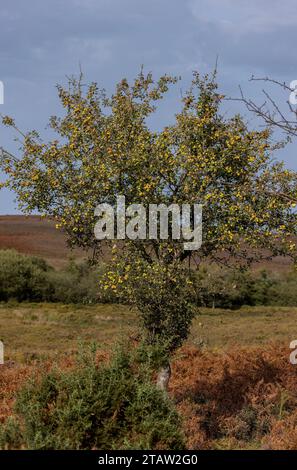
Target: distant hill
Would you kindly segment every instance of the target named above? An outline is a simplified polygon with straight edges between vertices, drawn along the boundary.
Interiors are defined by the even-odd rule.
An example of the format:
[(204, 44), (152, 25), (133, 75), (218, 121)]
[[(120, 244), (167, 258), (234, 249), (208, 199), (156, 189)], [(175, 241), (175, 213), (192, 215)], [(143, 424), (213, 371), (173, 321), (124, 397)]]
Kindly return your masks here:
[(0, 216), (0, 249), (9, 248), (13, 248), (22, 253), (39, 256), (45, 259), (53, 266), (59, 268), (64, 266), (72, 256), (80, 260), (86, 256), (82, 250), (72, 250), (67, 246), (65, 236), (55, 228), (55, 224), (51, 221), (43, 219), (38, 216), (6, 215), (8, 216)]
[[(53, 266), (59, 268), (66, 265), (70, 257), (80, 260), (86, 256), (82, 249), (70, 250), (66, 243), (66, 239), (64, 235), (55, 228), (54, 222), (42, 218), (38, 216), (6, 215), (0, 217), (0, 249), (9, 248), (13, 248), (23, 253), (39, 256), (45, 259)], [(291, 265), (289, 258), (277, 257), (270, 261), (266, 261), (255, 265), (254, 269), (267, 269), (273, 271), (285, 271), (289, 269)]]

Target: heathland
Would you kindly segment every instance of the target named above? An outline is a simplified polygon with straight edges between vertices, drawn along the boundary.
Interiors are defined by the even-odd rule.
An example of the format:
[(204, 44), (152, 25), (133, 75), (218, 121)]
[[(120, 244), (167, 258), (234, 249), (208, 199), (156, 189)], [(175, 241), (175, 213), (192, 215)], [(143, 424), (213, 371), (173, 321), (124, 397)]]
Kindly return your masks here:
[[(292, 270), (287, 260), (279, 258), (272, 263), (258, 267), (255, 271), (259, 272), (265, 268), (267, 274), (258, 281), (267, 287), (265, 292), (274, 292), (274, 305), (260, 305), (233, 305), (225, 307), (197, 306), (198, 313), (186, 344), (176, 352), (172, 366), (172, 378), (169, 389), (169, 395), (181, 419), (181, 425), (186, 447), (192, 449), (220, 448), (253, 449), (297, 449), (297, 405), (296, 398), (297, 368), (289, 362), (290, 342), (297, 338), (297, 307), (292, 296), (291, 305), (279, 306), (279, 295), (269, 281), (274, 279), (272, 273), (284, 276)], [(4, 426), (16, 413), (15, 404), (16, 396), (28, 379), (58, 366), (62, 371), (70, 371), (74, 366), (78, 345), (97, 342), (97, 362), (108, 363), (116, 342), (127, 342), (127, 337), (132, 347), (138, 343), (137, 312), (126, 305), (108, 302), (63, 302), (29, 301), (21, 302), (12, 298), (0, 303), (0, 338), (5, 347), (5, 363), (0, 368), (0, 421)], [(67, 269), (71, 256), (78, 264), (84, 260), (84, 254), (78, 250), (70, 253), (63, 236), (56, 231), (54, 225), (37, 217), (6, 216), (0, 218), (0, 250), (14, 249), (21, 253), (42, 258), (59, 273)], [(5, 448), (25, 447), (16, 435), (6, 430), (0, 435), (1, 445)], [(258, 290), (254, 296), (253, 302), (257, 304), (260, 295)], [(163, 436), (161, 442), (169, 442), (169, 436)], [(116, 422), (119, 411), (115, 411), (113, 417)], [(220, 305), (223, 301), (220, 297), (216, 301)]]

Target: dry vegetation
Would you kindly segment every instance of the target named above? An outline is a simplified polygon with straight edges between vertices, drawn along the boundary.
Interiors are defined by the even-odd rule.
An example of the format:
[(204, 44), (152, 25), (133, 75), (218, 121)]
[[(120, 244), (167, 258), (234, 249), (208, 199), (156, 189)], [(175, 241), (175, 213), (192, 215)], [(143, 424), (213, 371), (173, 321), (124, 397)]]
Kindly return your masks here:
[[(297, 337), (296, 317), (297, 308), (285, 307), (243, 307), (238, 310), (202, 309), (194, 322), (190, 337), (185, 346), (177, 352), (174, 360), (170, 394), (183, 418), (183, 425), (189, 449), (297, 449), (297, 403), (296, 399), (297, 367), (289, 363), (289, 343)], [(99, 360), (107, 360), (109, 352), (116, 340), (127, 336), (134, 342), (137, 323), (137, 312), (122, 305), (77, 305), (17, 303), (0, 303), (0, 338), (5, 344), (5, 365), (0, 366), (0, 423), (13, 413), (13, 407), (17, 391), (32, 374), (51, 367), (56, 361), (65, 369), (73, 366), (73, 355), (79, 341), (97, 341), (102, 352)], [(1, 216), (0, 221), (0, 248), (15, 248), (24, 253), (42, 256), (53, 266), (60, 268), (67, 264), (69, 253), (63, 236), (55, 230), (54, 225), (37, 217)], [(289, 266), (285, 259), (276, 259), (271, 269), (281, 271)], [(75, 258), (82, 258), (82, 252), (76, 251)]]
[(225, 353), (204, 352), (192, 347), (184, 348), (175, 362), (171, 393), (177, 402), (179, 411), (184, 416), (188, 447), (192, 449), (293, 449), (297, 448), (297, 423), (296, 396), (297, 368), (289, 363), (287, 347), (276, 343), (256, 348), (233, 348)]
[[(17, 303), (11, 302), (0, 304), (0, 339), (4, 342), (6, 359), (21, 362), (27, 361), (27, 357), (51, 357), (76, 348), (78, 340), (94, 340), (106, 348), (114, 344), (115, 340), (128, 335), (133, 338), (137, 327), (137, 312), (124, 305), (100, 304), (87, 306), (83, 305), (69, 305), (45, 303)], [(201, 309), (194, 322), (188, 344), (204, 349), (219, 350), (227, 350), (237, 345), (253, 347), (259, 345), (264, 345), (273, 340), (281, 341), (287, 345), (297, 337), (297, 329), (296, 324), (297, 308), (287, 307), (243, 307), (237, 310), (215, 309)]]
[[(66, 242), (66, 238), (61, 231), (57, 230), (54, 222), (37, 216), (9, 215), (0, 215), (0, 249), (15, 249), (21, 253), (42, 257), (52, 266), (58, 269), (66, 266), (69, 260), (70, 256), (77, 260), (81, 260), (85, 257), (85, 253), (81, 250), (77, 249), (70, 251)], [(269, 271), (287, 272), (291, 267), (291, 260), (286, 257), (278, 256), (268, 261), (264, 260), (254, 265), (254, 270), (265, 269)]]
[[(294, 326), (297, 309), (281, 308), (243, 308), (237, 311), (203, 310), (194, 324), (191, 336), (186, 346), (179, 350), (174, 361), (170, 394), (183, 418), (188, 448), (193, 449), (217, 448), (222, 449), (234, 448), (287, 449), (297, 449), (297, 404), (296, 399), (297, 367), (289, 363), (289, 342), (296, 337)], [(116, 339), (127, 334), (132, 338), (135, 326), (136, 313), (121, 305), (70, 306), (43, 304), (1, 304), (0, 321), (1, 339), (5, 342), (7, 363), (0, 370), (1, 393), (0, 398), (0, 418), (2, 422), (11, 414), (16, 391), (33, 372), (49, 367), (57, 361), (65, 368), (71, 367), (73, 352), (77, 346), (78, 339), (87, 340), (95, 339), (101, 345), (102, 353), (100, 360), (106, 360), (109, 350)]]
[(8, 215), (6, 216), (0, 216), (0, 249), (5, 249), (12, 248), (22, 253), (39, 256), (47, 260), (49, 264), (57, 268), (61, 268), (67, 264), (70, 254), (74, 255), (76, 259), (81, 259), (85, 256), (82, 251), (77, 249), (70, 253), (64, 235), (55, 228), (55, 224), (51, 221), (43, 219), (39, 216), (30, 216)]
[[(170, 395), (174, 401), (183, 419), (183, 424), (188, 449), (297, 449), (297, 407), (296, 396), (297, 368), (289, 363), (287, 346), (276, 343), (271, 343), (265, 347), (245, 348), (232, 348), (225, 352), (216, 352), (191, 346), (187, 346), (179, 350), (173, 365), (173, 377), (170, 389)], [(62, 368), (68, 369), (73, 364), (71, 351), (57, 358), (40, 362), (36, 359), (32, 359), (25, 364), (11, 363), (1, 367), (0, 374), (1, 393), (0, 398), (0, 417), (1, 423), (13, 413), (13, 405), (16, 392), (24, 383), (29, 376), (46, 368), (50, 369), (54, 362), (58, 362)], [(104, 351), (99, 360), (107, 360), (108, 354)]]

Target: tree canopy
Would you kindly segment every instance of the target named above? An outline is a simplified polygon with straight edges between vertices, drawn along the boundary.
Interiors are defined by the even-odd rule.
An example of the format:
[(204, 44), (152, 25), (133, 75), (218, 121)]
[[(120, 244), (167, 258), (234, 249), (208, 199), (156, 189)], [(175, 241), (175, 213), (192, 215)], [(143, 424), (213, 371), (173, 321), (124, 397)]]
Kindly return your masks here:
[[(5, 116), (2, 121), (22, 134), (21, 154), (15, 157), (3, 149), (0, 163), (7, 176), (5, 185), (15, 191), (20, 208), (27, 213), (34, 211), (55, 219), (58, 228), (65, 231), (70, 245), (93, 249), (99, 253), (101, 242), (94, 237), (95, 216), (94, 210), (98, 203), (105, 202), (114, 204), (118, 195), (125, 195), (127, 203), (158, 204), (191, 204), (198, 203), (203, 205), (203, 243), (196, 255), (196, 261), (206, 258), (226, 263), (229, 257), (245, 263), (263, 256), (263, 248), (271, 255), (288, 254), (296, 258), (296, 246), (292, 237), (296, 232), (297, 174), (271, 158), (272, 147), (270, 129), (251, 130), (239, 115), (228, 117), (221, 112), (223, 95), (219, 93), (215, 74), (203, 77), (194, 72), (191, 86), (182, 98), (181, 109), (176, 115), (174, 122), (156, 131), (151, 130), (146, 119), (157, 110), (158, 103), (176, 82), (176, 78), (165, 75), (156, 81), (142, 70), (131, 85), (123, 78), (110, 97), (94, 83), (85, 87), (82, 77), (70, 80), (68, 88), (58, 87), (58, 93), (63, 109), (62, 117), (50, 117), (50, 126), (57, 134), (56, 140), (43, 141), (36, 130), (25, 134), (19, 131), (12, 118)], [(168, 290), (179, 295), (181, 262), (195, 255), (184, 249), (183, 240), (174, 240), (169, 236), (169, 240), (124, 240), (117, 255), (122, 260), (121, 275), (108, 274), (107, 278), (114, 287), (119, 284), (129, 286), (129, 273), (134, 273), (129, 296), (145, 310), (144, 303), (155, 305), (150, 307), (154, 323), (163, 316), (165, 296), (168, 305)], [(135, 278), (150, 284), (153, 294), (146, 298)], [(185, 315), (184, 298), (176, 310)], [(175, 334), (180, 325), (174, 316), (170, 326), (176, 322)], [(155, 269), (154, 280), (147, 281)], [(165, 278), (160, 278), (160, 272), (167, 272)]]

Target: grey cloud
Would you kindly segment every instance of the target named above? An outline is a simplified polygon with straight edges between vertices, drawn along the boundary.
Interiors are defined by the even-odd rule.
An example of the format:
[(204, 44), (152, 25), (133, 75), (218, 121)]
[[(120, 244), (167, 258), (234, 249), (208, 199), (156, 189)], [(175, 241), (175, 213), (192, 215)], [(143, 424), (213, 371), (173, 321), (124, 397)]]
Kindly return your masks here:
[[(167, 73), (182, 75), (183, 80), (162, 105), (159, 113), (150, 124), (156, 128), (172, 117), (178, 105), (179, 87), (185, 89), (194, 68), (208, 73), (212, 68), (219, 53), (219, 79), (224, 92), (236, 96), (238, 83), (245, 86), (250, 75), (269, 75), (289, 81), (297, 78), (294, 57), (294, 47), (297, 37), (297, 12), (294, 0), (287, 0), (282, 3), (276, 0), (57, 0), (2, 0), (0, 12), (0, 79), (5, 83), (5, 103), (0, 109), (2, 113), (14, 116), (22, 129), (45, 128), (49, 114), (60, 113), (54, 87), (58, 82), (65, 82), (65, 76), (78, 72), (81, 62), (87, 81), (95, 80), (109, 91), (113, 89), (114, 84), (124, 76), (131, 78), (136, 75), (142, 64), (156, 75)], [(11, 211), (13, 206), (11, 195), (0, 193), (0, 212)], [(10, 149), (16, 149), (8, 131), (0, 128), (0, 144)], [(247, 91), (253, 96), (260, 99), (258, 88), (248, 85)], [(229, 112), (238, 108), (230, 103)]]

